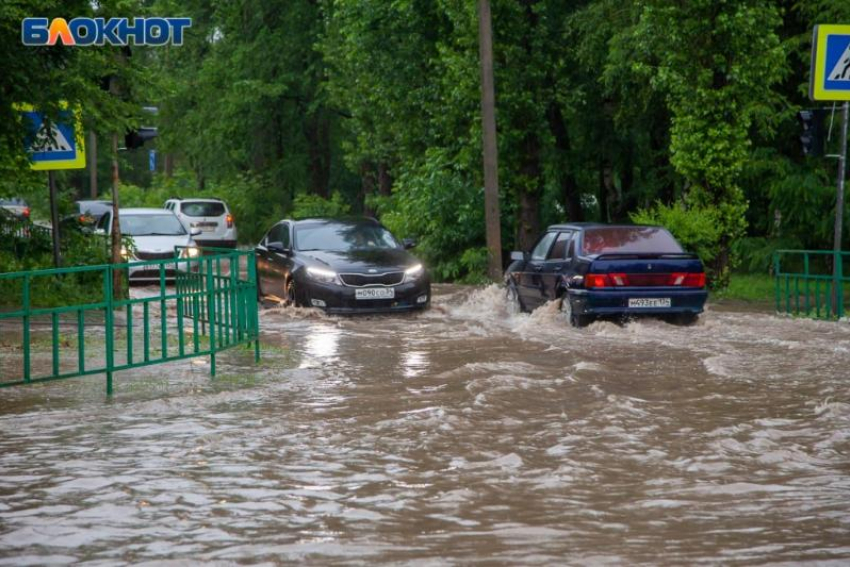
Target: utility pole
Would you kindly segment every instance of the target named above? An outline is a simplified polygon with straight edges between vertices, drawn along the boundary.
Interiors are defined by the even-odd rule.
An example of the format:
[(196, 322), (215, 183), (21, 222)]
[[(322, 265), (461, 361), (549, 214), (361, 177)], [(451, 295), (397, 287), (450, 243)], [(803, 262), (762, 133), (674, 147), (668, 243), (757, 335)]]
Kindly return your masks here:
[[(122, 262), (121, 251), (121, 239), (119, 209), (119, 172), (118, 149), (118, 134), (113, 132), (112, 139), (112, 209), (111, 246), (111, 258), (112, 264), (117, 264)], [(120, 298), (121, 290), (121, 270), (113, 270), (113, 295)]]
[(843, 311), (842, 268), (842, 235), (844, 208), (844, 196), (848, 139), (848, 122), (850, 118), (850, 102), (844, 102), (842, 106), (842, 128), (840, 140), (840, 148), (838, 158), (838, 175), (834, 235), (833, 290), (833, 312), (840, 317)]
[(97, 164), (97, 135), (94, 130), (90, 130), (88, 136), (88, 149), (87, 147), (89, 163), (90, 197), (93, 200), (97, 199), (98, 193)]
[(479, 0), (479, 41), (481, 72), (481, 99), (483, 142), (483, 158), (485, 197), (485, 215), (486, 237), (488, 252), (488, 276), (496, 282), (502, 277), (502, 263), (498, 174), (498, 155), (495, 110), (491, 11), (489, 0)]

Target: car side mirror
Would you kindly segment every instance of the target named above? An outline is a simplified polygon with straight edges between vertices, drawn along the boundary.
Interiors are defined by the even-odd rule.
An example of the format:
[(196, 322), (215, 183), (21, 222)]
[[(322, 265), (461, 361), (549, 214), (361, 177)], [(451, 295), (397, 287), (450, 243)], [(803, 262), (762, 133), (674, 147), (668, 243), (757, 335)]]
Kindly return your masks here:
[(282, 254), (287, 254), (291, 251), (284, 247), (282, 243), (277, 241), (275, 242), (269, 242), (266, 247), (269, 251)]
[(510, 259), (513, 261), (527, 261), (527, 253), (520, 251), (513, 251), (512, 253), (511, 251)]
[(195, 228), (190, 231), (190, 234), (193, 238), (202, 234), (202, 230), (198, 229), (199, 228)]
[(415, 239), (409, 238), (405, 238), (402, 242), (404, 248), (407, 249), (411, 249), (416, 247), (417, 243)]

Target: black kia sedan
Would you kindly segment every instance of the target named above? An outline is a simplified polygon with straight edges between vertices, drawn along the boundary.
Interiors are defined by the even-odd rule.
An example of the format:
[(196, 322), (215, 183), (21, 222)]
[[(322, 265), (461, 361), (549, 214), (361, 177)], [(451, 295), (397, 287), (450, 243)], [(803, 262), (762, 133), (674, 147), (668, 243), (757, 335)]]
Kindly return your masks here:
[(667, 230), (662, 227), (575, 223), (550, 226), (529, 252), (512, 252), (512, 261), (505, 274), (508, 301), (523, 311), (530, 311), (548, 301), (557, 300), (561, 311), (572, 326), (584, 326), (596, 317), (648, 314), (665, 317), (683, 324), (692, 324), (703, 310), (707, 295), (704, 267), (697, 255), (684, 252), (681, 246)]
[(268, 298), (289, 305), (320, 308), (330, 313), (344, 314), (407, 311), (427, 308), (430, 303), (430, 278), (422, 263), (406, 250), (416, 245), (410, 239), (401, 243), (376, 220), (369, 218), (339, 219), (314, 218), (302, 220), (283, 220), (273, 226), (255, 249), (258, 281), (258, 292), (261, 299)]

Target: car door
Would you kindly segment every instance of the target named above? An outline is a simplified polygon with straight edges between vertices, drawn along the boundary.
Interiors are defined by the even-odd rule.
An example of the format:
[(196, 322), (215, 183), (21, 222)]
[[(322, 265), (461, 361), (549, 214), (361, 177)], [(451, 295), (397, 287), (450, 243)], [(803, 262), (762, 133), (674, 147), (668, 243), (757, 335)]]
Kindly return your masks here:
[(273, 293), (270, 287), (270, 252), (267, 248), (268, 243), (272, 240), (276, 232), (278, 225), (274, 225), (267, 233), (260, 242), (255, 249), (256, 257), (258, 283), (264, 295)]
[(291, 228), (289, 222), (282, 222), (275, 228), (277, 229), (274, 235), (274, 242), (279, 242), (286, 252), (281, 252), (269, 251), (270, 266), (269, 267), (269, 287), (275, 295), (281, 298), (286, 298), (286, 283), (291, 272), (293, 263), (293, 255), (291, 239)]
[(563, 231), (558, 234), (553, 244), (548, 253), (541, 272), (541, 302), (549, 301), (557, 299), (560, 279), (569, 266), (569, 259), (568, 252), (574, 235), (574, 231)]
[(518, 291), (525, 306), (528, 310), (532, 310), (543, 302), (543, 284), (542, 273), (548, 253), (558, 235), (556, 231), (544, 233), (533, 248), (528, 261), (526, 262), (521, 275)]

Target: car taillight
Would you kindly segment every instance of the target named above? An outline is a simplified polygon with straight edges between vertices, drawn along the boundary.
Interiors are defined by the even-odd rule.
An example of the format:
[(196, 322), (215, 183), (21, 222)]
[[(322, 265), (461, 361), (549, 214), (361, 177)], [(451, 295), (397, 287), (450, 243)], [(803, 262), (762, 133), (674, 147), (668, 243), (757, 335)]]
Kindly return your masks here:
[(27, 207), (23, 209), (23, 213), (22, 213), (24, 218), (29, 218), (30, 216), (30, 209), (31, 208)]
[(586, 288), (599, 288), (610, 287), (612, 284), (607, 274), (587, 274), (584, 281)]
[(233, 226), (233, 216), (230, 214), (229, 213), (226, 217), (227, 228), (232, 228)]
[(691, 287), (705, 287), (706, 281), (705, 273), (672, 273), (670, 276), (670, 285), (674, 286)]

